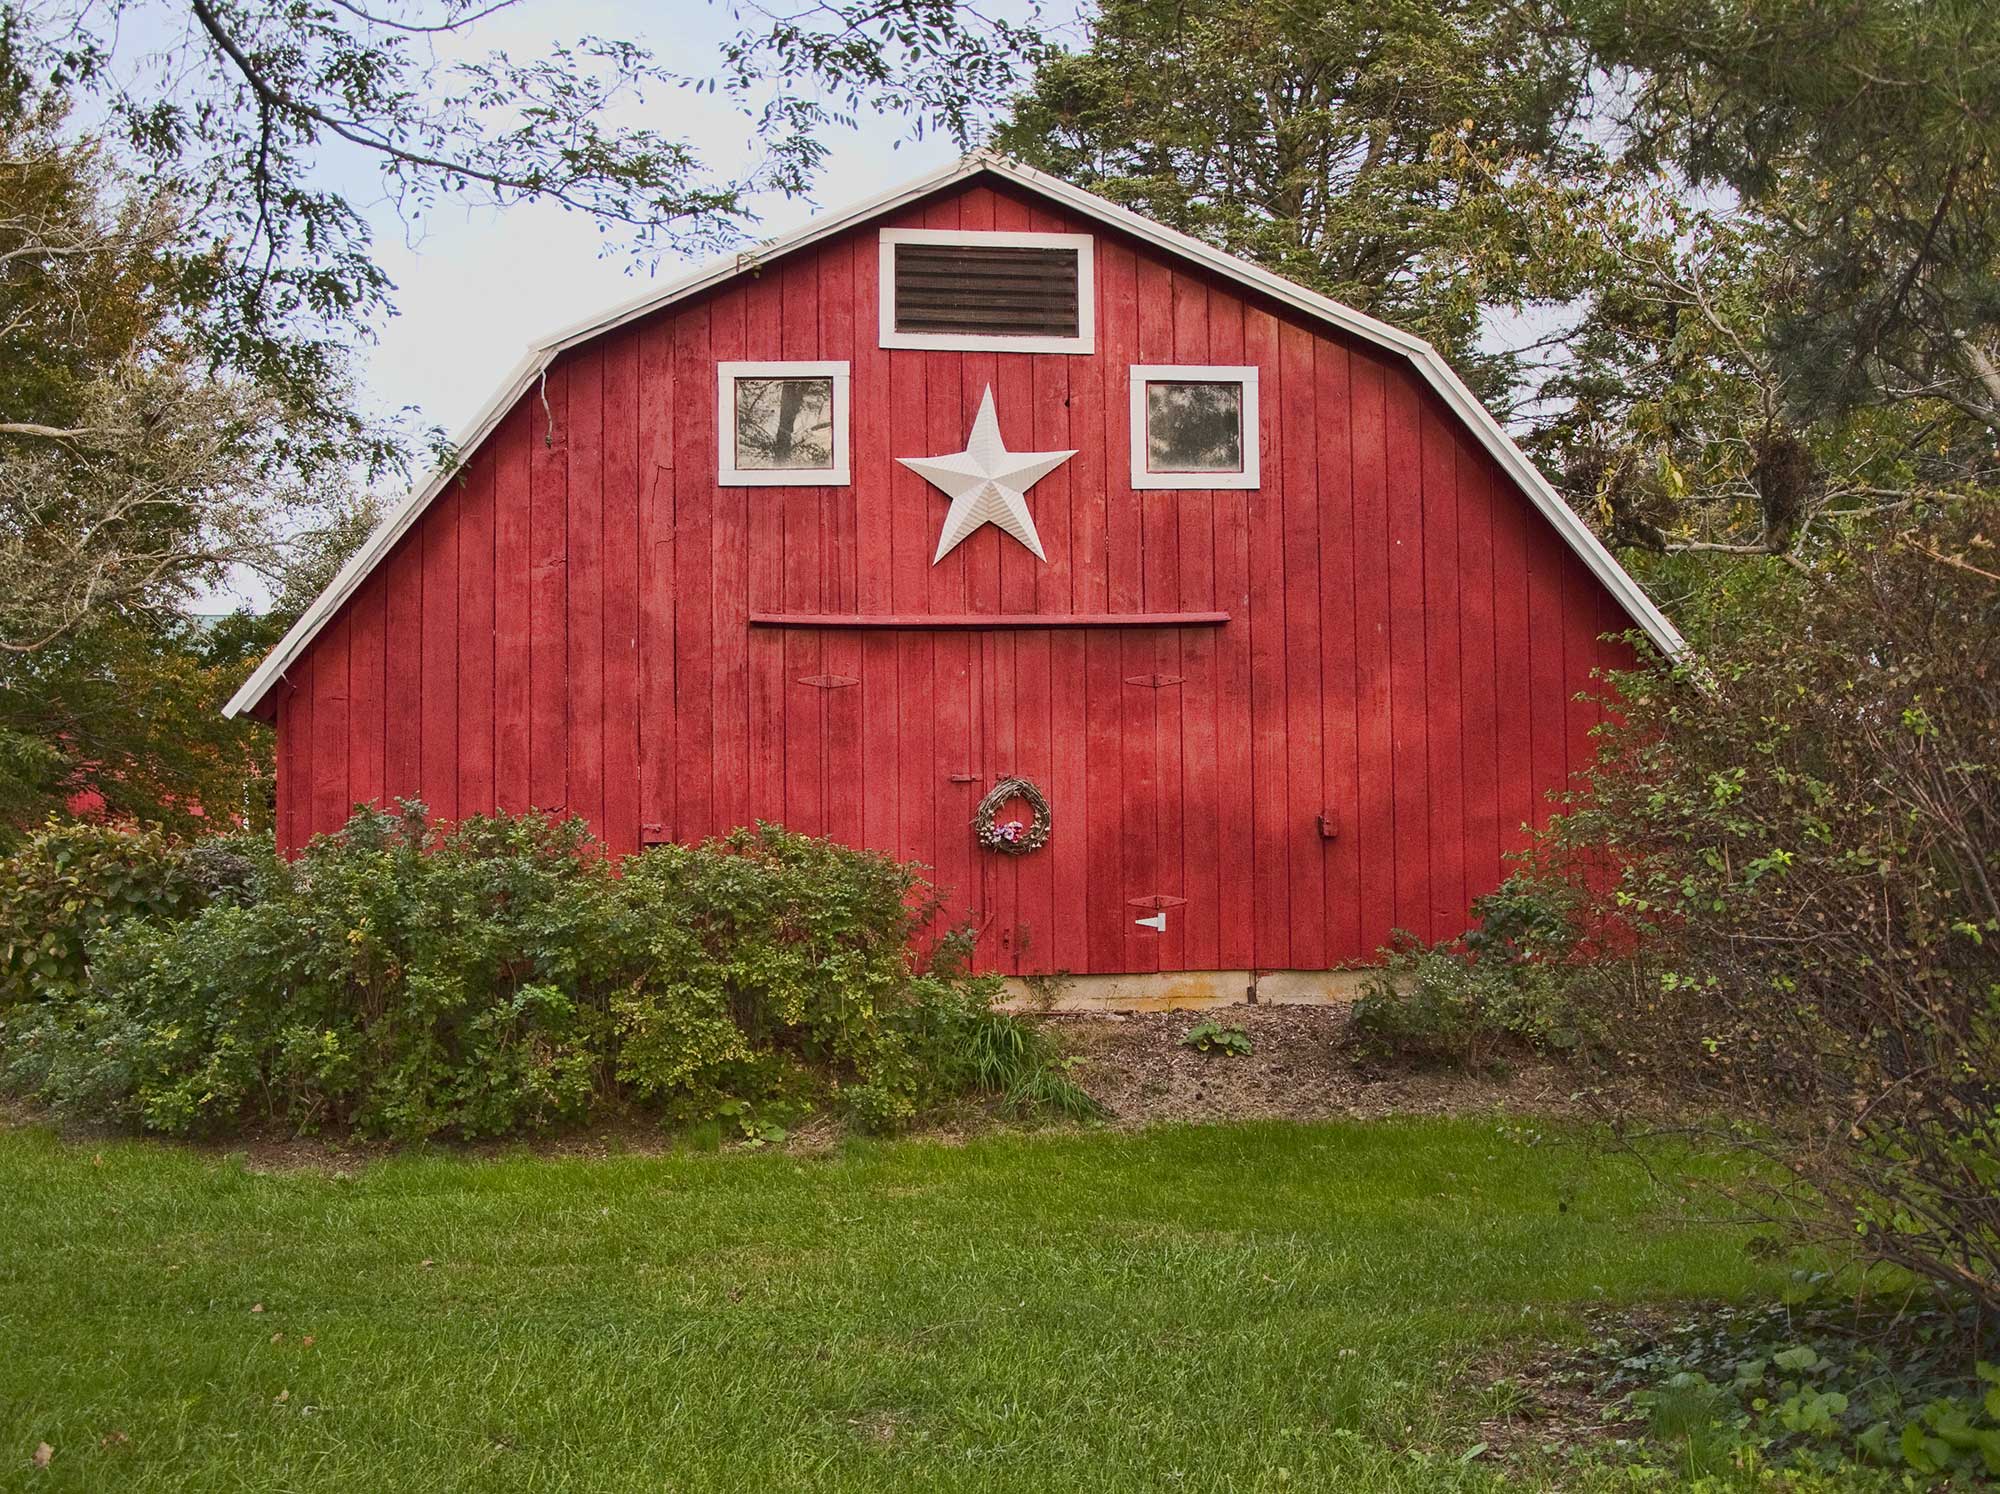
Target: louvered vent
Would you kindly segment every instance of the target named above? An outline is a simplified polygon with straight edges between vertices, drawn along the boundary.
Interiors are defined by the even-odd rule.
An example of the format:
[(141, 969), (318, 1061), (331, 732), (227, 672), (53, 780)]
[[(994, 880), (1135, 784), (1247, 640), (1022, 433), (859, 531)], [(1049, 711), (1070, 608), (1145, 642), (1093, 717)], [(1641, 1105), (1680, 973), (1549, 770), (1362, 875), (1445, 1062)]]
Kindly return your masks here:
[(1079, 334), (1078, 254), (1076, 249), (904, 243), (895, 246), (895, 328), (898, 332), (996, 336), (1075, 337)]

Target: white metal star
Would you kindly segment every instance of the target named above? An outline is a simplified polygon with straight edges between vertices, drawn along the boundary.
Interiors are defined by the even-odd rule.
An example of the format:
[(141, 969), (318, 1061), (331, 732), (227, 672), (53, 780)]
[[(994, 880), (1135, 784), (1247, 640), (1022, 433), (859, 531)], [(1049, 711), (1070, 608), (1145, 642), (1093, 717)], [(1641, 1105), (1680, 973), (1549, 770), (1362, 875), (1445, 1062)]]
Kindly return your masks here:
[(929, 458), (898, 458), (902, 463), (947, 494), (952, 500), (934, 557), (934, 564), (983, 525), (991, 522), (1013, 536), (1038, 558), (1047, 561), (1023, 495), (1028, 488), (1076, 454), (1075, 450), (1056, 452), (1010, 452), (1004, 447), (994, 410), (991, 386), (986, 387), (965, 451)]

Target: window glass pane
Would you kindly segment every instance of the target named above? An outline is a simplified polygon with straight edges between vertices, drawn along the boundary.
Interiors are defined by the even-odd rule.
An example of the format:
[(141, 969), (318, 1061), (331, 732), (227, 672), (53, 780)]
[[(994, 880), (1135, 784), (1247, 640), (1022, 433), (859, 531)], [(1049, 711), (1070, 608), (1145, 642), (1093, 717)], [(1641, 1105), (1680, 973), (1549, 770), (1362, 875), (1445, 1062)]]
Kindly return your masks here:
[(833, 379), (826, 377), (736, 378), (735, 383), (735, 464), (738, 470), (794, 470), (831, 469), (833, 465)]
[(1242, 468), (1242, 385), (1235, 382), (1147, 382), (1147, 423), (1148, 469), (1154, 472), (1241, 472)]

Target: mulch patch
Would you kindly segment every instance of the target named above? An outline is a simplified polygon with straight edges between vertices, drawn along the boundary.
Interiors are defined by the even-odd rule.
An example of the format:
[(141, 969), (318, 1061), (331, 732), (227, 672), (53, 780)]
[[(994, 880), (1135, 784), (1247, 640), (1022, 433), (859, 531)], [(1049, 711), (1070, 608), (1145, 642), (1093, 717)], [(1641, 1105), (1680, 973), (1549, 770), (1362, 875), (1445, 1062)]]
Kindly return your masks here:
[[(1275, 1118), (1301, 1120), (1504, 1112), (1543, 1115), (1583, 1114), (1578, 1075), (1530, 1054), (1515, 1055), (1487, 1072), (1408, 1067), (1360, 1054), (1351, 1028), (1351, 1005), (1322, 1006), (1260, 1005), (1118, 1015), (1053, 1013), (1039, 1018), (1079, 1060), (1074, 1076), (1120, 1126)], [(1194, 1027), (1209, 1021), (1245, 1032), (1253, 1047), (1248, 1055), (1198, 1052), (1182, 1041)]]

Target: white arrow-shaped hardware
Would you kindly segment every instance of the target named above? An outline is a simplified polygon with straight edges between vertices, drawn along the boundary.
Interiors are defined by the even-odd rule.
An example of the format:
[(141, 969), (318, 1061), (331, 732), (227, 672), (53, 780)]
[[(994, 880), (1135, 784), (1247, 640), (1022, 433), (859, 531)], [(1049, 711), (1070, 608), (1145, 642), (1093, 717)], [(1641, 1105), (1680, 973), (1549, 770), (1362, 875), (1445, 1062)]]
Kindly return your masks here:
[(1150, 928), (1158, 932), (1164, 933), (1167, 919), (1166, 911), (1162, 909), (1150, 916), (1138, 918), (1134, 921), (1137, 926)]

